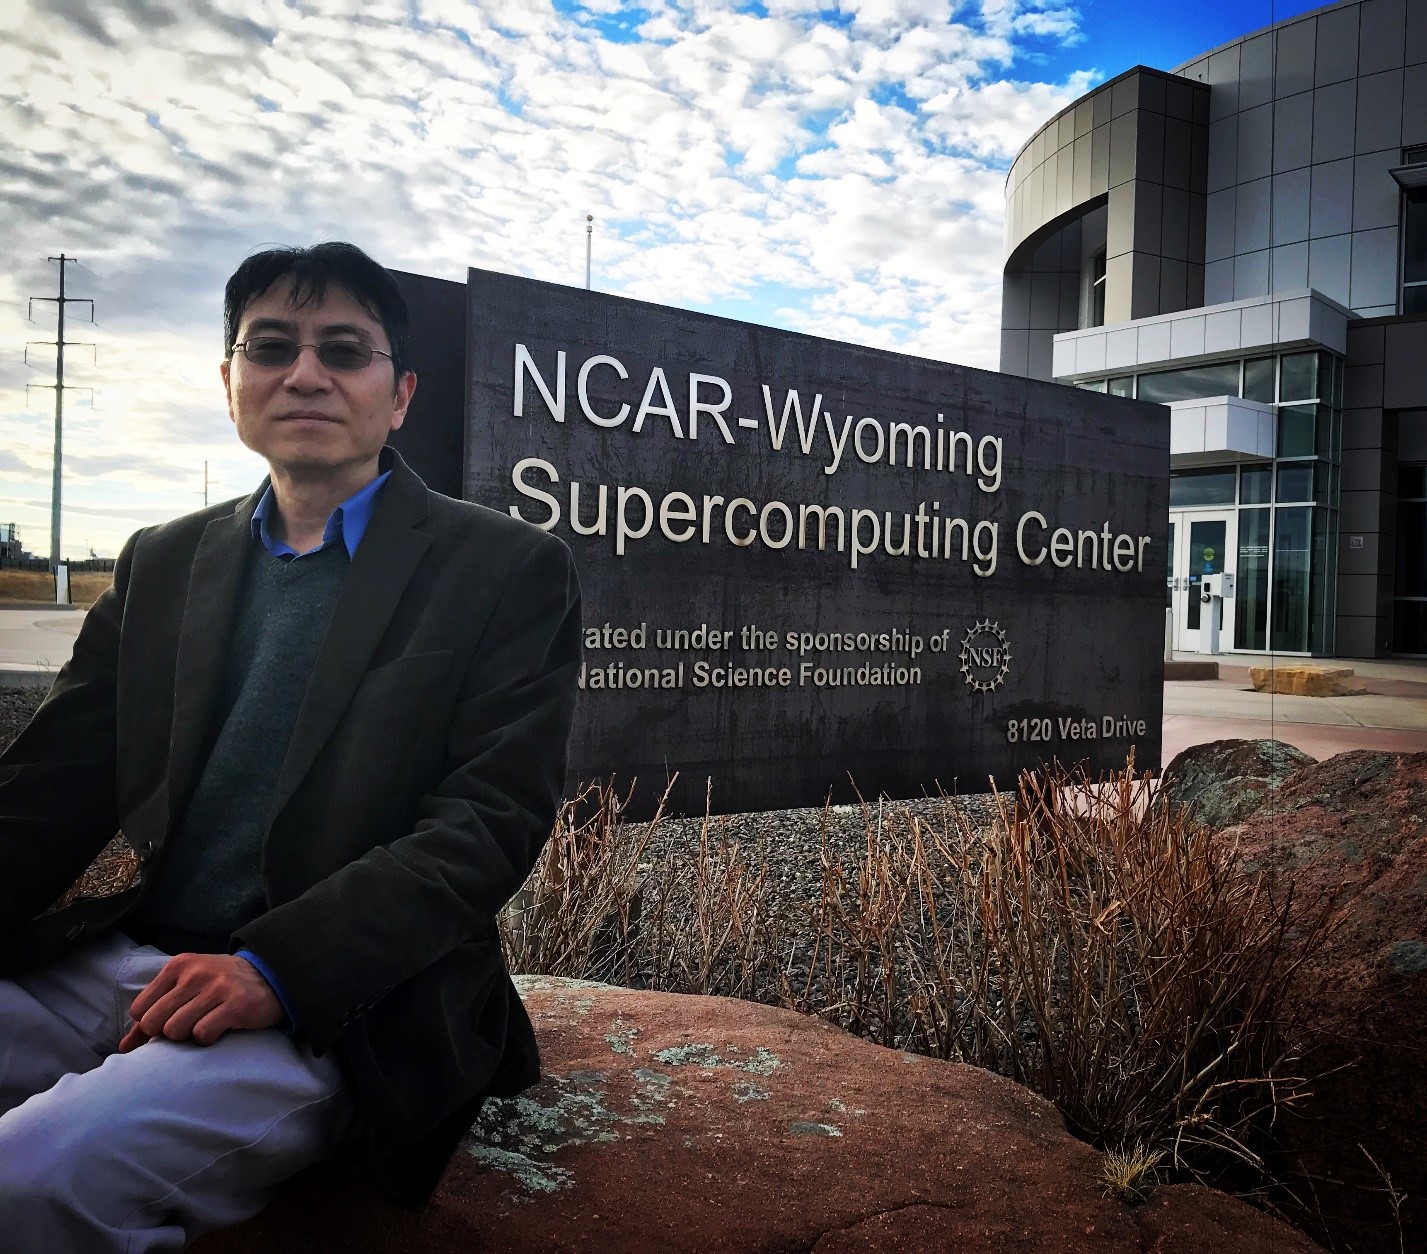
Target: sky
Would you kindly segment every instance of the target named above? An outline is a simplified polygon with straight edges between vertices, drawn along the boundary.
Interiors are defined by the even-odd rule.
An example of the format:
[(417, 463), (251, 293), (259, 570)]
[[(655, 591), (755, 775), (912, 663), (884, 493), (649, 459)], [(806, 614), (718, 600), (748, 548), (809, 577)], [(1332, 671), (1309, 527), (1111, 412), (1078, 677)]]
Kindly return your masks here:
[(94, 344), (66, 354), (66, 394), (63, 554), (113, 556), (131, 531), (202, 506), (206, 470), (211, 501), (250, 492), (265, 467), (233, 437), (220, 381), (222, 284), (242, 258), (259, 246), (350, 239), (391, 267), (460, 280), (469, 265), (583, 285), (586, 213), (594, 215), (593, 286), (604, 291), (983, 368), (996, 368), (1005, 170), (1038, 125), (1097, 84), (1139, 63), (1168, 69), (1245, 32), (1317, 6), (1297, 0), (751, 0), (365, 0), (356, 4), (320, 0), (2, 0), (0, 25), (0, 523), (15, 522), (29, 551), (48, 553), (54, 417), (54, 307), (28, 298), (56, 295), (56, 253), (71, 254), (66, 294), (95, 302), (70, 306), (66, 340)]

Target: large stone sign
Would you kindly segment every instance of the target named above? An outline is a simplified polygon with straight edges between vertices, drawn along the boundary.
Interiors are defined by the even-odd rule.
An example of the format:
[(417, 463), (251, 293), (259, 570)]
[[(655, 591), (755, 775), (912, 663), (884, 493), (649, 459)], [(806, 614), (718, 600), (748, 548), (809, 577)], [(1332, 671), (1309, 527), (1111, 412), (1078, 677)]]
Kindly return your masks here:
[(710, 778), (715, 811), (818, 805), (828, 799), (978, 790), (1052, 758), (1101, 770), (1123, 765), (1131, 745), (1141, 767), (1159, 766), (1168, 467), (1168, 420), (1160, 407), (495, 273), (471, 270), (467, 289), (465, 496), (554, 532), (573, 549), (584, 589), (587, 631), (571, 776), (639, 779), (643, 809), (677, 772), (676, 807), (701, 809)]

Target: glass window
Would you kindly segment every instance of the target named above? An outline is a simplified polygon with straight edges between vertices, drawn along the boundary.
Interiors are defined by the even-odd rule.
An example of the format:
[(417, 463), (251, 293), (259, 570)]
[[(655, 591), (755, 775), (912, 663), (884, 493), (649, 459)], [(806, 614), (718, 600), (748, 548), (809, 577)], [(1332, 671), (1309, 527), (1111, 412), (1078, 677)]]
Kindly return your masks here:
[(1106, 273), (1107, 267), (1106, 252), (1100, 251), (1091, 260), (1091, 275), (1090, 326), (1103, 326), (1105, 322), (1106, 298)]
[(1415, 601), (1399, 599), (1394, 604), (1393, 649), (1396, 653), (1419, 655), (1427, 655), (1427, 599)]
[(1170, 508), (1182, 508), (1235, 503), (1236, 473), (1233, 469), (1172, 472), (1170, 484)]
[(1159, 403), (1218, 396), (1237, 396), (1239, 389), (1239, 363), (1235, 361), (1142, 374), (1138, 378), (1138, 398)]
[(1420, 501), (1399, 502), (1397, 510), (1396, 563), (1395, 596), (1427, 598), (1427, 503)]
[(1277, 509), (1273, 549), (1271, 649), (1302, 652), (1308, 650), (1311, 538), (1311, 508)]
[(1317, 399), (1317, 354), (1313, 352), (1287, 354), (1280, 359), (1280, 389), (1279, 398), (1281, 402), (1288, 402)]
[(1075, 386), (1081, 389), (1101, 393), (1106, 393), (1106, 381), (1102, 379), (1079, 382)]
[(1311, 500), (1314, 486), (1314, 463), (1309, 462), (1280, 465), (1277, 469), (1277, 483), (1276, 500), (1281, 503), (1286, 502), (1303, 502)]
[(1320, 353), (1318, 361), (1318, 376), (1315, 395), (1325, 406), (1333, 404), (1334, 388), (1333, 376), (1335, 359), (1330, 353)]
[(1336, 535), (1335, 514), (1331, 511), (1322, 507), (1312, 510), (1312, 536), (1313, 546), (1310, 573), (1308, 649), (1317, 654), (1331, 653), (1334, 633), (1332, 620), (1336, 604), (1336, 563), (1335, 559)]
[(1244, 466), (1240, 471), (1240, 504), (1265, 504), (1271, 501), (1273, 469), (1269, 466), (1255, 467)]
[(1266, 509), (1243, 509), (1238, 512), (1238, 547), (1235, 604), (1235, 647), (1241, 649), (1263, 650), (1266, 644), (1270, 522), (1270, 511)]
[(1243, 398), (1270, 404), (1275, 401), (1274, 369), (1275, 361), (1272, 357), (1245, 360), (1243, 367)]
[(1404, 465), (1398, 469), (1398, 501), (1396, 522), (1393, 648), (1394, 652), (1427, 655), (1427, 465)]
[(1317, 406), (1310, 405), (1280, 406), (1278, 410), (1278, 457), (1312, 456), (1315, 452), (1316, 420)]
[(1134, 393), (1134, 376), (1122, 376), (1108, 379), (1108, 391), (1110, 395), (1125, 397), (1132, 397)]
[(1402, 304), (1404, 313), (1427, 311), (1427, 189), (1416, 189), (1406, 193), (1404, 197), (1402, 240), (1403, 259), (1402, 282)]
[(1316, 450), (1319, 457), (1336, 460), (1340, 443), (1340, 434), (1341, 416), (1339, 411), (1329, 408), (1325, 405), (1319, 407), (1316, 437)]

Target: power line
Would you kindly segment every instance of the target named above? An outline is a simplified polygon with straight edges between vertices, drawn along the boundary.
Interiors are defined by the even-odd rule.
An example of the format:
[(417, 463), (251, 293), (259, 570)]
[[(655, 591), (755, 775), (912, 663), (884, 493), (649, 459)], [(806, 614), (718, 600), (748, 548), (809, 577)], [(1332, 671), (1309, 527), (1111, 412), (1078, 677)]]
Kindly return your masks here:
[[(52, 385), (29, 385), (54, 388), (55, 394), (55, 408), (50, 563), (52, 570), (57, 570), (60, 560), (62, 476), (64, 381), (64, 370), (66, 305), (70, 303), (87, 303), (90, 307), (90, 322), (94, 321), (94, 302), (86, 298), (67, 297), (65, 293), (66, 269), (67, 264), (78, 264), (76, 259), (62, 254), (47, 259), (59, 264), (58, 297), (30, 297), (29, 316), (32, 321), (34, 302), (56, 303), (58, 312), (57, 340), (50, 342), (32, 342), (56, 347), (56, 382)], [(72, 346), (95, 348), (93, 344), (73, 344)], [(71, 389), (91, 392), (92, 388)], [(28, 363), (28, 343), (25, 358)]]

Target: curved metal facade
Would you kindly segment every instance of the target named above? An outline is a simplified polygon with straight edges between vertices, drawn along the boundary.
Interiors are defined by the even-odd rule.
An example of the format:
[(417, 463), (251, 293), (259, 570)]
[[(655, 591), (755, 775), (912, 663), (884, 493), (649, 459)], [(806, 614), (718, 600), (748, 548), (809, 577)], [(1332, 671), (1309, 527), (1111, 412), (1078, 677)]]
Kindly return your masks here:
[[(1138, 66), (1081, 98), (1042, 127), (1018, 154), (1007, 177), (1001, 370), (1170, 403), (1172, 470), (1187, 483), (1194, 473), (1239, 474), (1238, 494), (1225, 504), (1241, 523), (1245, 509), (1273, 509), (1270, 607), (1306, 606), (1305, 632), (1252, 631), (1234, 647), (1364, 656), (1427, 652), (1427, 508), (1415, 504), (1427, 477), (1427, 180), (1427, 0), (1345, 0), (1226, 42), (1167, 73)], [(1286, 481), (1313, 476), (1312, 492), (1248, 497), (1243, 482), (1270, 472)], [(1318, 363), (1310, 441), (1308, 409), (1286, 380), (1307, 361)], [(1251, 440), (1210, 419), (1256, 406)], [(1310, 537), (1295, 551), (1288, 524), (1311, 511)]]

